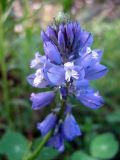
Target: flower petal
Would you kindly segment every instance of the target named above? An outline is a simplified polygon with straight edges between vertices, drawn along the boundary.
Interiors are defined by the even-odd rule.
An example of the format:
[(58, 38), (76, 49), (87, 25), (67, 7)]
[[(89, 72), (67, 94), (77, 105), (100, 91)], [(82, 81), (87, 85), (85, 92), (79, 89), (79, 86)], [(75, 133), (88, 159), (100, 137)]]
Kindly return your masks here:
[(62, 62), (60, 54), (56, 46), (53, 44), (49, 42), (46, 42), (44, 45), (44, 50), (47, 56), (50, 60), (52, 62), (56, 64), (61, 64)]
[(82, 30), (81, 33), (81, 40), (82, 48), (89, 47), (92, 45), (93, 41), (93, 36), (91, 35), (92, 34), (84, 30)]
[(78, 81), (80, 80), (74, 81), (73, 85), (74, 85), (76, 89), (85, 89), (89, 87), (89, 81), (85, 79), (83, 80), (82, 80)]
[(45, 79), (38, 85), (37, 86), (34, 84), (35, 74), (32, 74), (30, 75), (26, 78), (29, 84), (34, 87), (39, 88), (46, 88), (48, 85), (48, 83)]
[(102, 58), (103, 52), (103, 51), (99, 49), (96, 49), (92, 51), (92, 60), (94, 60), (96, 62), (100, 62)]
[(65, 41), (64, 36), (61, 30), (58, 32), (58, 44), (62, 47), (60, 48), (65, 49)]
[(85, 75), (85, 72), (83, 67), (78, 66), (74, 66), (74, 70), (77, 71), (78, 75), (78, 80), (80, 80), (84, 79)]
[(44, 44), (45, 43), (49, 41), (49, 37), (47, 35), (44, 31), (41, 31), (41, 38)]
[(80, 38), (81, 34), (80, 36), (81, 32), (81, 28), (79, 24), (80, 23), (74, 22), (71, 24), (73, 25), (74, 39), (74, 45), (76, 45), (76, 43), (80, 41), (81, 37)]
[(67, 115), (64, 121), (62, 126), (63, 134), (66, 139), (71, 141), (72, 140), (77, 136), (80, 136), (81, 134), (80, 129), (75, 119), (72, 114), (67, 114)]
[(48, 26), (46, 30), (46, 33), (49, 38), (55, 42), (57, 42), (57, 37), (55, 33), (55, 31), (52, 27)]
[(65, 83), (65, 73), (64, 68), (60, 67), (62, 66), (53, 65), (52, 67), (45, 71), (45, 76), (48, 81), (51, 85), (61, 85), (64, 81)]
[(41, 133), (43, 136), (47, 134), (50, 130), (54, 128), (56, 123), (57, 117), (54, 113), (50, 113), (42, 122), (37, 124), (37, 128)]
[(101, 107), (104, 103), (104, 101), (102, 97), (97, 93), (99, 92), (90, 92), (92, 93), (88, 92), (89, 93), (85, 92), (87, 93), (80, 93), (76, 95), (77, 99), (84, 105), (92, 109), (97, 109)]
[(98, 63), (95, 64), (90, 66), (88, 66), (85, 70), (85, 78), (89, 80), (95, 80), (100, 78), (104, 76), (108, 71), (107, 67), (105, 67), (105, 66)]
[(31, 98), (30, 99), (32, 102), (32, 109), (37, 110), (42, 108), (50, 104), (54, 99), (55, 95), (53, 91), (47, 91), (49, 92), (36, 93), (38, 94), (33, 93), (31, 94)]
[(77, 59), (76, 58), (75, 64), (81, 66), (83, 66), (85, 68), (91, 64), (92, 56), (92, 54), (91, 53), (87, 53), (85, 54), (81, 57)]
[(67, 25), (66, 23), (66, 28), (67, 40), (70, 41), (70, 45), (72, 45), (74, 38), (73, 30), (73, 26), (72, 23), (68, 23)]
[(50, 138), (47, 144), (47, 146), (51, 146), (58, 150), (59, 152), (63, 152), (64, 150), (64, 141), (63, 136), (59, 133), (57, 133), (57, 134)]
[(59, 31), (60, 29), (63, 33), (65, 31), (64, 24), (60, 24), (59, 27)]

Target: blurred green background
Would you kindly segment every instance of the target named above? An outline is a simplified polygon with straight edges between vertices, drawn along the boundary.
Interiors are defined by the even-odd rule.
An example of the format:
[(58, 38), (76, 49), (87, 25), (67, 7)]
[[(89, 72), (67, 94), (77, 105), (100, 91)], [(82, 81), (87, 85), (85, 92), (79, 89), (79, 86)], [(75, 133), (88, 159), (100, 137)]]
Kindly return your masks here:
[(80, 126), (83, 133), (82, 137), (77, 138), (72, 142), (65, 144), (66, 148), (62, 154), (58, 153), (55, 149), (45, 147), (37, 160), (113, 160), (120, 160), (120, 148), (119, 150), (120, 141), (120, 69), (120, 0), (58, 0), (60, 1), (52, 0), (0, 0), (0, 160), (22, 160), (22, 157), (32, 148), (34, 149), (41, 140), (40, 135), (36, 128), (36, 122), (42, 120), (47, 113), (47, 109), (43, 109), (42, 111), (31, 111), (31, 104), (29, 100), (30, 93), (36, 91), (41, 91), (33, 88), (26, 83), (26, 76), (30, 74), (29, 63), (36, 51), (43, 53), (43, 48), (39, 32), (52, 22), (53, 17), (60, 11), (68, 12), (74, 20), (78, 20), (83, 28), (93, 33), (94, 39), (94, 43), (93, 48), (100, 48), (104, 50), (104, 54), (102, 63), (109, 67), (109, 73), (103, 78), (93, 83), (93, 86), (98, 89), (105, 100), (105, 104), (101, 109), (94, 111), (81, 105), (72, 99), (72, 103), (78, 107), (74, 107), (73, 112)]

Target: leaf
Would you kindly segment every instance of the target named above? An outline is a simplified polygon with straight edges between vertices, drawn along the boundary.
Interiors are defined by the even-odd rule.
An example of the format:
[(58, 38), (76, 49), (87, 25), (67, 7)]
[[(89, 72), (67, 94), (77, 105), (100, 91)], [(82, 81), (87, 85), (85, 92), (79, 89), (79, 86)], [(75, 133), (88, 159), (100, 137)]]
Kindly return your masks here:
[(4, 135), (1, 140), (0, 143), (0, 154), (2, 154), (7, 155), (7, 156), (9, 160), (21, 160), (25, 153), (26, 154), (29, 150), (29, 145), (27, 139), (22, 135), (20, 133), (8, 130)]
[(106, 117), (108, 122), (113, 123), (120, 122), (120, 109), (119, 109), (114, 112), (110, 114)]
[(93, 156), (98, 158), (109, 159), (114, 157), (118, 151), (119, 145), (113, 134), (109, 133), (104, 133), (106, 134), (102, 134), (97, 136), (93, 139), (91, 144), (90, 147), (90, 151), (92, 155)]
[(70, 160), (98, 160), (94, 158), (81, 151), (76, 151), (78, 152), (74, 152), (72, 155)]

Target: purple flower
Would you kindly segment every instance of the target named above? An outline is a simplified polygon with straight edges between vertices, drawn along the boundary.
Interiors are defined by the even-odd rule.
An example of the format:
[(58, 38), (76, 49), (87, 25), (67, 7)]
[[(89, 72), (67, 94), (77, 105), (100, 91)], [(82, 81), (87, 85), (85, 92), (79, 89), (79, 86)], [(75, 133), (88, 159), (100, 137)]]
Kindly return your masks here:
[(68, 23), (60, 25), (56, 28), (50, 27), (47, 28), (45, 32), (42, 32), (41, 37), (43, 41), (44, 45), (44, 50), (46, 55), (50, 60), (52, 62), (56, 64), (61, 64), (62, 62), (64, 63), (75, 59), (79, 57), (80, 53), (81, 55), (84, 49), (85, 51), (86, 47), (90, 47), (92, 45), (93, 39), (92, 35), (88, 32), (83, 30), (77, 22), (68, 22)]
[(43, 136), (49, 132), (49, 131), (55, 127), (56, 122), (57, 118), (56, 114), (52, 113), (50, 113), (43, 121), (37, 124), (37, 128), (41, 133)]
[(44, 44), (44, 48), (46, 55), (50, 60), (52, 62), (56, 64), (61, 64), (62, 62), (60, 54), (57, 48), (53, 43), (47, 42)]
[(27, 79), (28, 83), (32, 86), (38, 88), (46, 88), (49, 84), (47, 80), (43, 79), (41, 79), (39, 75), (37, 76), (34, 74), (32, 74), (28, 76)]
[(77, 136), (80, 136), (81, 134), (81, 132), (79, 126), (76, 121), (72, 114), (67, 114), (67, 115), (63, 123), (62, 128), (63, 134), (65, 138), (66, 139), (71, 141), (72, 140)]
[(95, 90), (91, 88), (88, 80), (83, 80), (81, 81), (76, 81), (74, 84), (76, 88), (75, 89), (76, 94), (75, 92), (75, 94), (77, 99), (83, 104), (88, 107), (92, 109), (97, 109), (101, 107), (104, 103), (104, 102), (103, 98), (99, 95), (99, 93), (95, 91)]
[(38, 94), (33, 93), (31, 94), (31, 98), (30, 99), (32, 102), (32, 109), (37, 110), (42, 108), (48, 105), (54, 100), (55, 96), (54, 92), (52, 91), (47, 91), (49, 92), (36, 93)]
[(36, 52), (35, 54), (35, 58), (31, 61), (30, 66), (30, 68), (35, 68), (33, 69), (42, 68), (45, 64), (46, 60), (46, 56), (42, 56), (38, 53), (40, 52)]
[(108, 71), (107, 67), (105, 67), (105, 66), (98, 63), (97, 63), (93, 65), (92, 65), (85, 69), (85, 74), (86, 72), (85, 78), (89, 80), (95, 80), (104, 76)]
[(48, 140), (47, 145), (47, 146), (51, 146), (58, 150), (59, 152), (63, 152), (64, 150), (64, 138), (62, 130), (62, 121), (61, 120), (57, 121), (57, 124), (56, 124), (54, 132), (52, 137)]
[(58, 150), (59, 152), (63, 152), (64, 150), (64, 139), (62, 134), (58, 133), (56, 134), (52, 137), (50, 138), (47, 144), (47, 146), (51, 146)]
[(85, 91), (85, 89), (82, 93), (82, 91), (78, 93), (77, 94), (76, 96), (79, 101), (84, 105), (92, 109), (97, 109), (101, 107), (102, 105), (103, 107), (104, 102), (103, 98), (100, 96), (98, 92), (94, 92), (90, 90), (86, 91), (88, 90)]
[(108, 71), (107, 67), (104, 67), (106, 66), (100, 64), (101, 59), (102, 55), (102, 51), (100, 50), (96, 50), (92, 51), (88, 46), (84, 54), (77, 59), (75, 61), (75, 65), (82, 66), (84, 67), (85, 75), (85, 77), (83, 78), (90, 80), (95, 80), (100, 78), (104, 76)]
[[(72, 141), (76, 136), (80, 136), (81, 134), (80, 128), (72, 114), (72, 108), (69, 104), (69, 96), (74, 95), (78, 99), (80, 103), (92, 109), (97, 109), (101, 107), (104, 102), (98, 91), (96, 91), (90, 87), (91, 80), (95, 80), (100, 78), (104, 76), (108, 71), (107, 67), (101, 64), (101, 61), (103, 53), (100, 49), (96, 49), (92, 50), (91, 46), (93, 42), (93, 38), (92, 34), (82, 29), (78, 22), (71, 21), (67, 16), (63, 14), (59, 14), (55, 20), (54, 25), (48, 26), (46, 30), (41, 32), (41, 38), (43, 43), (45, 55), (43, 56), (39, 54), (39, 52), (36, 53), (34, 59), (30, 62), (30, 67), (36, 71), (27, 77), (28, 83), (34, 87), (41, 88), (45, 88), (50, 87), (52, 91), (45, 92), (39, 93), (32, 93), (30, 99), (32, 102), (32, 108), (35, 110), (40, 109), (54, 102), (49, 108), (52, 112), (41, 122), (37, 124), (37, 127), (43, 136), (47, 134), (52, 128), (53, 134), (46, 145), (51, 146), (61, 151), (65, 150), (64, 149), (64, 140)], [(59, 96), (55, 96), (56, 93)]]
[(61, 84), (65, 82), (65, 72), (63, 67), (55, 65), (52, 65), (44, 71), (44, 74), (46, 79), (50, 85), (54, 86), (58, 85), (57, 86), (63, 85)]

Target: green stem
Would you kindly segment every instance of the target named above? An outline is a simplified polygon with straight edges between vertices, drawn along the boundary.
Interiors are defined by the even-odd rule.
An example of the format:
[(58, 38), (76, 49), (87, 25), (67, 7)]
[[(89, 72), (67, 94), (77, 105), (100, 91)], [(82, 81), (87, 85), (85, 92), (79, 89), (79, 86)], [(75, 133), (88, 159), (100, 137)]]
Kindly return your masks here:
[(1, 66), (2, 76), (3, 88), (3, 92), (4, 104), (6, 112), (6, 118), (8, 121), (9, 126), (12, 126), (11, 123), (12, 125), (11, 120), (10, 110), (9, 103), (9, 97), (8, 88), (7, 73), (7, 69), (5, 59), (5, 47), (4, 42), (5, 44), (4, 35), (4, 29), (2, 21), (2, 15), (1, 13), (0, 22), (0, 60)]
[(48, 134), (44, 137), (42, 141), (38, 146), (33, 153), (30, 153), (32, 154), (27, 157), (23, 159), (25, 160), (35, 160), (35, 157), (36, 159), (39, 153), (40, 153), (44, 146), (51, 136), (52, 134), (52, 129), (49, 133), (48, 131)]

